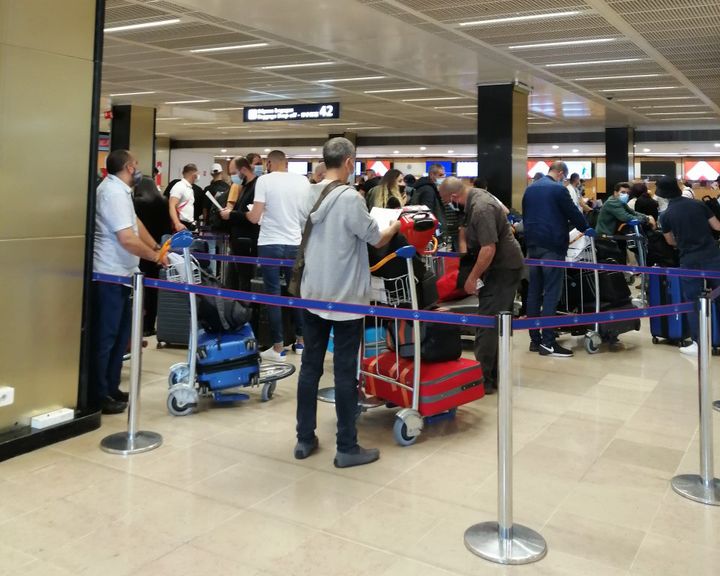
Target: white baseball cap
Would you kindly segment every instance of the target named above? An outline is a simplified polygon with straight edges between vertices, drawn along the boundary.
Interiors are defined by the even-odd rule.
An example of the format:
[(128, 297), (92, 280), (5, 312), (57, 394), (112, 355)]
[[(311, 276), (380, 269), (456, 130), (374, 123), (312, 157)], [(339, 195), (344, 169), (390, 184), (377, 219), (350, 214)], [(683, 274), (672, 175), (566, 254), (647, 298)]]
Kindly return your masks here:
[(211, 167), (211, 174), (215, 174), (219, 173), (223, 171), (222, 165), (218, 163), (213, 163)]

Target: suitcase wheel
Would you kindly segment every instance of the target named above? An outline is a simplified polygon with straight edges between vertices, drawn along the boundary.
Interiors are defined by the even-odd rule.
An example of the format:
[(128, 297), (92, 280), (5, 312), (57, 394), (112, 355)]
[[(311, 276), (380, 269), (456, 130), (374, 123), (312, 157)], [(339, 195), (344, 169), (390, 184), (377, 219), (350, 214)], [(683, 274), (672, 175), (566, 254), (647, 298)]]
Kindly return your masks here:
[(652, 339), (652, 343), (656, 345), (659, 344), (660, 341), (659, 340), (657, 337), (653, 337)]
[(174, 416), (185, 416), (194, 412), (198, 405), (198, 392), (194, 387), (184, 384), (180, 384), (170, 389), (167, 400), (167, 405), (169, 413)]
[(393, 428), (393, 435), (396, 442), (401, 446), (409, 446), (415, 443), (422, 430), (423, 422), (422, 416), (413, 410), (404, 409), (396, 416)]
[(261, 398), (262, 402), (266, 402), (272, 399), (276, 388), (277, 382), (275, 381), (269, 381), (271, 382), (266, 382), (263, 386), (261, 394)]

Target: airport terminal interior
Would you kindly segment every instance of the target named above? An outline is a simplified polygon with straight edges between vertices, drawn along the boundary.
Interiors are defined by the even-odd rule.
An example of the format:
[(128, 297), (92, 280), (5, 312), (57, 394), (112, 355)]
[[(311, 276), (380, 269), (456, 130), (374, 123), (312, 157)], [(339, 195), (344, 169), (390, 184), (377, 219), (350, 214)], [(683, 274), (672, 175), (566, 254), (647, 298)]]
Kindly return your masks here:
[[(720, 284), (720, 146), (720, 2), (714, 0), (26, 0), (0, 0), (0, 261), (2, 265), (0, 371), (0, 576), (469, 576), (497, 574), (559, 576), (716, 576), (720, 571), (720, 322), (710, 289)], [(298, 437), (299, 399), (318, 372), (316, 446)], [(341, 299), (308, 285), (319, 265), (324, 286), (342, 270), (361, 270), (357, 299)], [(290, 271), (301, 235), (307, 244), (301, 294), (271, 286), (270, 269)], [(325, 307), (299, 336), (295, 311), (305, 308), (303, 297)], [(329, 235), (335, 208), (348, 189), (356, 210)], [(379, 450), (379, 458), (340, 445), (354, 424), (361, 447)], [(159, 206), (167, 228), (149, 226), (148, 197)], [(322, 189), (334, 204), (305, 219)], [(529, 260), (520, 269), (500, 262), (513, 250)], [(537, 248), (558, 228), (563, 250)], [(231, 327), (228, 308), (235, 300), (246, 317)], [(298, 241), (262, 240), (289, 237), (280, 224), (293, 221)], [(704, 259), (687, 256), (702, 242), (712, 247)], [(377, 239), (400, 229), (384, 253)], [(315, 198), (303, 209), (289, 190)], [(530, 342), (532, 326), (545, 327), (542, 341)], [(339, 193), (325, 187), (334, 179), (348, 180)], [(347, 411), (348, 381), (358, 410)], [(518, 271), (506, 288), (495, 277)], [(418, 199), (429, 189), (432, 206)]]

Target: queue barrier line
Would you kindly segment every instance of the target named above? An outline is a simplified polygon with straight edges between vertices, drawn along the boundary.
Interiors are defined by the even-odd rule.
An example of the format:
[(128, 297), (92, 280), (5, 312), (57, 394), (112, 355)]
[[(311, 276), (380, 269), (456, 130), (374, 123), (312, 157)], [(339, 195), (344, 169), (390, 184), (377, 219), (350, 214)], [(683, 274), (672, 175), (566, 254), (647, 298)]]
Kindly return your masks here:
[[(525, 265), (532, 266), (586, 270), (593, 270), (611, 272), (621, 272), (625, 273), (661, 275), (673, 277), (682, 277), (720, 280), (720, 271), (693, 269), (638, 266), (603, 263), (575, 262), (539, 259), (525, 259)], [(216, 261), (263, 266), (293, 267), (295, 260), (210, 254), (197, 252), (191, 252), (192, 256), (199, 260)], [(463, 253), (439, 252), (434, 256), (450, 258), (463, 257)]]
[[(496, 328), (497, 317), (436, 311), (422, 311), (378, 305), (367, 305), (298, 298), (232, 290), (228, 289), (145, 278), (144, 286), (175, 292), (190, 293), (260, 304), (334, 312), (350, 313), (391, 319), (427, 322), (464, 326), (472, 328)], [(696, 303), (686, 303), (594, 313), (523, 319), (513, 321), (512, 325), (513, 329), (522, 330), (583, 326), (597, 323), (601, 324), (629, 320), (690, 313), (696, 309)], [(93, 280), (102, 282), (127, 285), (131, 284), (131, 277), (94, 273)]]

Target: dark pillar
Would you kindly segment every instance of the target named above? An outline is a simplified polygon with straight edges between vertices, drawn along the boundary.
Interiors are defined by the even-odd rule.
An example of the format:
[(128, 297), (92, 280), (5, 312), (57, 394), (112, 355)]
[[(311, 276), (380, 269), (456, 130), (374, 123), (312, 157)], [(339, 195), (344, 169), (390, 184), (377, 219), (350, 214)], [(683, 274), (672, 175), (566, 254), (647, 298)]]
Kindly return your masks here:
[(519, 207), (526, 184), (528, 92), (513, 84), (478, 86), (478, 135), (477, 139), (478, 175), (488, 180), (488, 189), (509, 207)]
[(635, 132), (634, 128), (628, 127), (623, 127), (619, 128), (606, 128), (605, 134), (606, 150), (606, 193), (611, 196), (615, 184), (619, 182), (626, 182), (634, 179), (634, 140)]

